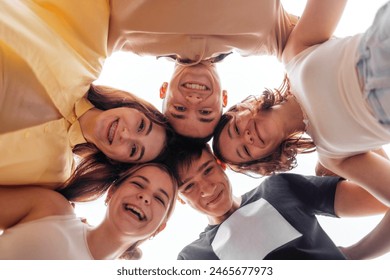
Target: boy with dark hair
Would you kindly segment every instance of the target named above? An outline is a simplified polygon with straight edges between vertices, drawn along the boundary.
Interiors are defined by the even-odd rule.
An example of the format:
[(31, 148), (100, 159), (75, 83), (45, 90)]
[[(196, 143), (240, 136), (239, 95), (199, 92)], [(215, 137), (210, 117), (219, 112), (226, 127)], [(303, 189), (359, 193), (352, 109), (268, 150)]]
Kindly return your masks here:
[(355, 245), (347, 248), (338, 248), (321, 227), (315, 215), (326, 215), (335, 217), (371, 215), (385, 212), (387, 208), (368, 193), (354, 183), (342, 180), (337, 177), (325, 177), (305, 176), (294, 174), (283, 174), (271, 176), (265, 180), (256, 188), (239, 197), (233, 196), (231, 187), (228, 177), (211, 152), (207, 145), (186, 150), (176, 151), (176, 169), (179, 176), (179, 193), (181, 198), (192, 207), (207, 216), (209, 223), (198, 239), (185, 247), (178, 255), (178, 259), (325, 259), (360, 259), (376, 257), (388, 250), (384, 241), (389, 215), (387, 215), (374, 231), (369, 234), (371, 238), (366, 238)]

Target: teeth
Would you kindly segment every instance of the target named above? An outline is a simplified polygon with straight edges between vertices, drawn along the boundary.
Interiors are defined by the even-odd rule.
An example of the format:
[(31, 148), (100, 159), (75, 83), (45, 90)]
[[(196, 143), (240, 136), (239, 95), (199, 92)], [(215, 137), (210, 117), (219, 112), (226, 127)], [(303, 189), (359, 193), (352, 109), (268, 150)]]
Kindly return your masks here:
[(204, 91), (207, 90), (207, 87), (204, 85), (192, 83), (185, 83), (184, 86), (185, 87), (189, 89), (202, 90)]
[(117, 120), (112, 123), (110, 128), (108, 132), (108, 137), (107, 135), (109, 143), (112, 144), (116, 129), (118, 125), (118, 120)]
[(133, 206), (134, 205), (125, 204), (124, 207), (126, 211), (130, 211), (136, 215), (140, 221), (142, 221), (146, 219), (145, 215), (142, 210), (137, 207)]

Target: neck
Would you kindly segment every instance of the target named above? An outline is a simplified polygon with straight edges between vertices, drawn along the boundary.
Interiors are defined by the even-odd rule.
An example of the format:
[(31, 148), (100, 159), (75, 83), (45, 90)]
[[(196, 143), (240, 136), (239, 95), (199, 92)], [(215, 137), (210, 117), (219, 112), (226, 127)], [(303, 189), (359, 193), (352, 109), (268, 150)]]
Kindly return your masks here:
[(299, 132), (304, 132), (306, 128), (304, 121), (304, 114), (298, 102), (294, 96), (289, 96), (285, 102), (279, 106), (274, 107), (282, 117), (283, 125), (285, 129), (287, 135), (291, 135), (292, 133)]
[(233, 202), (231, 207), (226, 213), (221, 216), (215, 216), (207, 215), (208, 220), (210, 225), (215, 225), (223, 223), (228, 217), (229, 217), (240, 207), (241, 203), (241, 197), (233, 197)]
[(103, 224), (91, 229), (87, 233), (87, 242), (91, 253), (94, 259), (101, 260), (110, 260), (119, 258), (122, 254), (138, 240), (129, 240), (129, 238), (124, 239), (124, 237), (117, 234), (112, 231), (107, 227)]
[(82, 133), (84, 137), (88, 142), (92, 142), (93, 138), (92, 137), (95, 126), (95, 121), (100, 112), (100, 110), (95, 108), (92, 108), (86, 112), (81, 116), (78, 119)]

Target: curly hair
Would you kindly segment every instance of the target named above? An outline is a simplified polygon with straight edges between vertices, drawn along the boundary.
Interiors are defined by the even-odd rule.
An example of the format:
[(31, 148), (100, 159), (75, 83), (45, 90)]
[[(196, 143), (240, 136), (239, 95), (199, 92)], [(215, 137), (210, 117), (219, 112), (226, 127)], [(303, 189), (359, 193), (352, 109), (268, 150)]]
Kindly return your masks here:
[(250, 96), (245, 99), (241, 102), (231, 107), (221, 118), (214, 131), (213, 146), (213, 150), (216, 157), (221, 161), (226, 163), (232, 170), (249, 175), (252, 173), (264, 176), (291, 170), (297, 166), (296, 155), (302, 153), (309, 153), (315, 151), (315, 144), (311, 138), (305, 136), (305, 131), (295, 132), (281, 142), (279, 146), (268, 156), (247, 162), (243, 163), (237, 163), (231, 162), (222, 156), (219, 138), (223, 129), (232, 118), (235, 113), (245, 110), (249, 110), (254, 114), (260, 111), (265, 111), (270, 109), (274, 106), (281, 104), (286, 101), (289, 96), (291, 96), (288, 78), (285, 75), (283, 82), (279, 88), (273, 90), (265, 89), (260, 97)]

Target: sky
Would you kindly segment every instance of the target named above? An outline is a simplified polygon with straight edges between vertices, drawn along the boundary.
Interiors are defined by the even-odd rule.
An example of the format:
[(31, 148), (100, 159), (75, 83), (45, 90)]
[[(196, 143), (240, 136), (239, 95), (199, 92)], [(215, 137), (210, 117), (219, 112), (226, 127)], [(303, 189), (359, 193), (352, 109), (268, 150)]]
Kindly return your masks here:
[[(141, 57), (128, 53), (116, 53), (107, 59), (102, 73), (97, 83), (119, 88), (133, 93), (153, 103), (157, 108), (161, 109), (161, 101), (159, 97), (159, 89), (162, 82), (168, 81), (173, 69), (173, 63), (163, 59), (157, 60), (153, 57)], [(270, 88), (278, 87), (283, 78), (284, 72), (283, 67), (275, 58), (266, 56), (244, 57), (234, 54), (229, 56), (222, 62), (218, 66), (223, 88), (229, 92), (228, 108), (249, 95), (259, 95), (265, 87)], [(196, 239), (200, 232), (207, 226), (207, 218), (186, 205), (177, 204), (174, 213), (169, 221), (166, 229), (151, 240), (144, 243), (141, 247), (143, 251), (143, 260), (175, 260), (182, 248)], [(342, 246), (348, 246), (357, 241), (370, 231), (380, 220), (382, 215), (362, 218), (339, 218), (319, 217), (321, 225), (336, 244)], [(350, 0), (336, 31), (335, 36), (342, 37), (364, 32), (371, 24), (377, 10), (386, 1), (382, 0), (359, 1), (355, 0)], [(76, 204), (76, 212), (79, 216), (87, 217), (90, 224), (97, 225), (101, 220), (105, 211), (103, 198), (93, 202)], [(233, 193), (237, 196), (254, 188), (260, 184), (263, 179), (256, 179), (229, 171), (228, 175), (233, 187)], [(307, 175), (314, 175), (314, 167), (317, 160), (316, 153), (298, 156), (298, 167), (291, 172)], [(281, 1), (287, 11), (300, 16), (307, 1), (286, 1)], [(390, 155), (390, 145), (383, 147)], [(380, 259), (390, 259), (390, 254), (386, 254)]]

